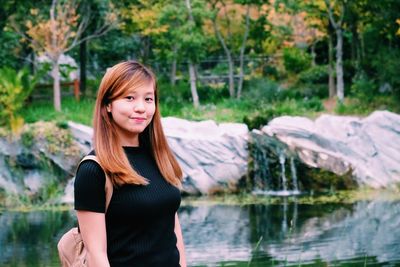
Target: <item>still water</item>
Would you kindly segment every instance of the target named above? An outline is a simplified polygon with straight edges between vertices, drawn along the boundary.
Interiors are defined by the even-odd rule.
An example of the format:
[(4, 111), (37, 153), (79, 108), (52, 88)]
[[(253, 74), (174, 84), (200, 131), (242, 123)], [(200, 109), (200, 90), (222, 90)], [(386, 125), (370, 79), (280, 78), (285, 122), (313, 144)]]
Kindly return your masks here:
[[(275, 205), (201, 205), (181, 207), (179, 214), (186, 246), (186, 252), (189, 266), (400, 266), (400, 201), (361, 201), (351, 204), (331, 204), (305, 205), (294, 202)], [(56, 244), (61, 234), (75, 224), (74, 212), (50, 211), (36, 211), (27, 213), (15, 212), (4, 212), (0, 214), (0, 266), (59, 266)]]

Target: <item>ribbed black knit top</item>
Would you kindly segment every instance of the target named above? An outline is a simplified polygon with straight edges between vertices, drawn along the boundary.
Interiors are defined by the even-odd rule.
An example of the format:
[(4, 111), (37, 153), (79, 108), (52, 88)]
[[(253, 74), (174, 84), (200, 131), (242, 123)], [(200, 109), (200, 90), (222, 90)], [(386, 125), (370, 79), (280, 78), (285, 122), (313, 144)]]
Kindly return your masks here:
[[(156, 267), (179, 267), (179, 252), (176, 246), (176, 236), (174, 231), (175, 215), (179, 207), (181, 198), (179, 189), (168, 183), (162, 176), (151, 154), (142, 147), (124, 147), (125, 152), (133, 168), (141, 175), (149, 180), (149, 184), (145, 186), (139, 185), (124, 185), (114, 189), (111, 201), (106, 214), (107, 250), (109, 262), (112, 267), (126, 267), (131, 266)], [(75, 209), (103, 213), (105, 212), (105, 175), (102, 169), (96, 162), (89, 160), (82, 163), (77, 171), (75, 181)], [(90, 154), (94, 154), (93, 150)]]

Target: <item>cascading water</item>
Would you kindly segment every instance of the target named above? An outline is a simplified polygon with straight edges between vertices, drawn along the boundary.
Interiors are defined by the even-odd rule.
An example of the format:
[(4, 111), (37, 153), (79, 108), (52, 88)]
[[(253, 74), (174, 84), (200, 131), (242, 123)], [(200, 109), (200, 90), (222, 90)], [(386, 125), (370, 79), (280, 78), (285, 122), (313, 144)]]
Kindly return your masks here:
[(271, 138), (266, 137), (265, 135), (261, 134), (257, 130), (253, 130), (251, 135), (252, 139), (251, 154), (253, 162), (253, 193), (257, 194), (283, 196), (295, 195), (300, 194), (297, 174), (295, 162), (295, 155), (286, 147), (281, 143), (276, 142)]
[(294, 159), (292, 156), (290, 159), (290, 166), (292, 177), (293, 191), (296, 192), (301, 193), (299, 192), (298, 183), (297, 172), (295, 164)]
[(287, 180), (285, 172), (285, 155), (283, 151), (279, 151), (279, 161), (281, 166), (281, 170), (282, 186), (283, 191), (287, 191)]

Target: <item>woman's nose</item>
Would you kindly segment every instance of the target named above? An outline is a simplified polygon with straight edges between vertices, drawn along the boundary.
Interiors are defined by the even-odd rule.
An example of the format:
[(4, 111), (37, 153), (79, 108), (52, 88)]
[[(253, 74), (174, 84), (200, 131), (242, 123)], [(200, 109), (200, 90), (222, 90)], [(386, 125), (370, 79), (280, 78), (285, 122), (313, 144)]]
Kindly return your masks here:
[(143, 112), (145, 111), (145, 107), (143, 101), (140, 101), (140, 100), (136, 102), (134, 106), (134, 108), (135, 112)]

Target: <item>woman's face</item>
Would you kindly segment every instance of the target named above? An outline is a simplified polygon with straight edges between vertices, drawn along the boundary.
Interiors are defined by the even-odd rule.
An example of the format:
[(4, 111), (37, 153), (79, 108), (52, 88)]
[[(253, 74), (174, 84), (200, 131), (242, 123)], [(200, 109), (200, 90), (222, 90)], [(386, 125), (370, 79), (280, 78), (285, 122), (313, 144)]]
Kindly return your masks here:
[(155, 104), (154, 85), (152, 82), (148, 82), (129, 92), (125, 95), (113, 101), (107, 105), (107, 111), (111, 114), (116, 127), (122, 146), (139, 146), (139, 134), (143, 132), (150, 123), (156, 110)]

